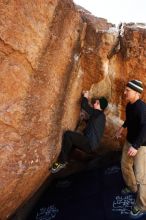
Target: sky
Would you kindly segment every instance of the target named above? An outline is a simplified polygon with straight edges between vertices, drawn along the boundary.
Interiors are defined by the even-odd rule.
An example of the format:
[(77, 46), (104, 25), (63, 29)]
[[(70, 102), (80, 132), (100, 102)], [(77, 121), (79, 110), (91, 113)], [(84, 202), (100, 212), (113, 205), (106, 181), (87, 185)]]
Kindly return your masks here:
[(73, 0), (76, 4), (80, 5), (89, 11), (94, 15), (97, 17), (100, 17), (105, 18), (110, 22), (117, 25), (121, 22), (126, 22), (126, 23), (130, 22), (141, 23), (146, 23), (146, 0)]

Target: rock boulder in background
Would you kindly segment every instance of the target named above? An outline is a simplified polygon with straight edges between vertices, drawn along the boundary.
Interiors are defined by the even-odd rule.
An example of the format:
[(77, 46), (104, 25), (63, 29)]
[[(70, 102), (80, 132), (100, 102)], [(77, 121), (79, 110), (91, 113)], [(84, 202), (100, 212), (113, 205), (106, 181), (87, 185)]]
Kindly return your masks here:
[[(109, 101), (109, 107), (106, 113), (107, 119), (106, 130), (101, 145), (111, 150), (119, 149), (122, 147), (123, 141), (117, 143), (113, 138), (116, 129), (123, 123), (125, 102), (123, 96), (124, 86), (127, 80), (135, 78), (143, 81), (146, 87), (146, 30), (144, 25), (128, 24), (123, 24), (117, 29), (111, 24), (104, 19), (94, 17), (88, 12), (79, 7), (75, 6), (71, 0), (50, 0), (36, 1), (35, 5), (33, 0), (26, 1), (22, 0), (0, 0), (0, 115), (0, 205), (0, 220), (7, 219), (18, 207), (26, 202), (37, 190), (48, 176), (48, 169), (57, 157), (60, 151), (62, 134), (67, 129), (74, 130), (79, 119), (80, 105), (80, 99), (82, 90), (90, 90), (90, 97), (105, 95)], [(142, 99), (146, 100), (145, 93)]]

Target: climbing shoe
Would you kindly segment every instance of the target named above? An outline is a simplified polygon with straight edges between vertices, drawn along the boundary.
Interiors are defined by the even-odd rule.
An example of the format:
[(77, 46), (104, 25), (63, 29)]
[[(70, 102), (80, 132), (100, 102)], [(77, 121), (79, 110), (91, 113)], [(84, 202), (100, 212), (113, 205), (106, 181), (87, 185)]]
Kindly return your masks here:
[(121, 194), (124, 195), (126, 195), (132, 193), (132, 191), (127, 187), (125, 187), (125, 188), (121, 190)]
[(146, 215), (146, 211), (142, 211), (135, 205), (134, 207), (133, 205), (132, 211), (131, 209), (130, 216), (128, 216), (132, 219), (137, 219), (141, 218), (141, 217)]
[(61, 170), (66, 167), (67, 163), (63, 163), (55, 162), (52, 167), (51, 172), (52, 173), (56, 173), (60, 171)]

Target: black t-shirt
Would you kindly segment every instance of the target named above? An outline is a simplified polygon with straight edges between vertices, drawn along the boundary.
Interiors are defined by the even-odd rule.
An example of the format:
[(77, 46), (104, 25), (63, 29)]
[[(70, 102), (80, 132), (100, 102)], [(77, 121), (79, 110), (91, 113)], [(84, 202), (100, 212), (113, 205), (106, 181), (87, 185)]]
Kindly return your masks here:
[(138, 148), (141, 146), (146, 146), (146, 105), (142, 100), (138, 99), (135, 103), (131, 104), (132, 103), (128, 103), (126, 107), (126, 119), (123, 125), (124, 128), (127, 128), (127, 138), (128, 142), (130, 142), (133, 147), (137, 149)]

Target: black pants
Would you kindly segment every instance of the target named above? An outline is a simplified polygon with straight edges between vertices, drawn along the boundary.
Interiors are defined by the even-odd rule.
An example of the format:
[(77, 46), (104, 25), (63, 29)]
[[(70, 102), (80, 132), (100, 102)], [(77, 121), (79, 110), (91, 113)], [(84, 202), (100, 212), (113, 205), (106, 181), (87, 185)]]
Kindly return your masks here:
[(60, 163), (64, 163), (67, 162), (71, 152), (72, 152), (73, 149), (77, 148), (85, 152), (89, 153), (93, 152), (91, 150), (91, 148), (88, 138), (82, 134), (78, 133), (79, 132), (70, 131), (66, 131), (64, 134), (62, 144), (62, 148), (61, 152), (59, 156), (59, 161)]

